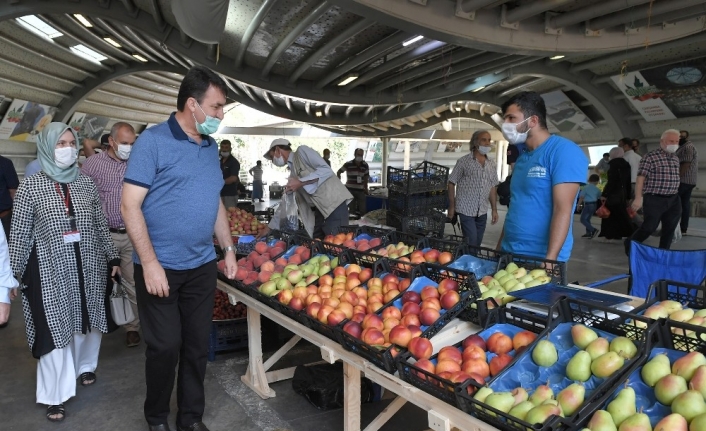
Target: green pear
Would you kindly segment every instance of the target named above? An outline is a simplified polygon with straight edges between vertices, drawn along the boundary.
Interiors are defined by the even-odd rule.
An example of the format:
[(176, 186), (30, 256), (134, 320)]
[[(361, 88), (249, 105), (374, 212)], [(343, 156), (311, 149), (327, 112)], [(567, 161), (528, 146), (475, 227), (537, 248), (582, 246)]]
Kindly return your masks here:
[(683, 322), (687, 321), (692, 318), (693, 318), (695, 313), (693, 309), (687, 308), (688, 309), (683, 309), (672, 312), (669, 316), (669, 319), (674, 321)]
[[(700, 414), (692, 419), (688, 431), (701, 431), (706, 430), (706, 414)], [(671, 429), (665, 429), (664, 431), (683, 431), (680, 429), (669, 428)], [(655, 431), (663, 431), (657, 428), (656, 428)]]
[(545, 401), (553, 398), (554, 396), (553, 390), (547, 385), (539, 385), (528, 399), (536, 406), (541, 405)]
[(592, 431), (617, 431), (617, 427), (613, 421), (612, 416), (608, 411), (604, 410), (597, 410), (592, 417), (588, 424), (588, 428)]
[(333, 268), (337, 267), (339, 262), (339, 258), (338, 257), (334, 257), (330, 262), (330, 266)]
[(559, 393), (556, 398), (565, 416), (572, 416), (584, 402), (585, 396), (585, 388), (583, 384), (575, 383), (570, 385)]
[(699, 391), (706, 400), (706, 365), (702, 365), (697, 368), (689, 383), (689, 387), (694, 390)]
[(647, 414), (641, 413), (636, 413), (631, 416), (621, 423), (619, 427), (619, 431), (652, 431), (652, 429), (649, 417)]
[(547, 340), (540, 340), (535, 346), (532, 355), (532, 359), (537, 365), (545, 367), (549, 367), (556, 363), (558, 359), (558, 353), (555, 346), (551, 341)]
[(660, 305), (665, 308), (668, 312), (670, 314), (679, 310), (683, 309), (683, 305), (680, 302), (672, 300), (671, 300), (660, 301)]
[(537, 406), (532, 409), (528, 411), (525, 417), (525, 422), (532, 424), (541, 424), (543, 423), (552, 416), (556, 415), (558, 416), (562, 416), (561, 407), (550, 404), (542, 404), (544, 405)]
[[(663, 418), (658, 422), (654, 428), (654, 431), (688, 431), (688, 425), (686, 419), (682, 416), (678, 414), (673, 413)], [(706, 422), (704, 424), (705, 428), (701, 428), (702, 430), (706, 429)]]
[(499, 270), (493, 277), (494, 279), (499, 281), (501, 278), (509, 274), (508, 273), (506, 270)]
[(528, 412), (535, 407), (533, 403), (529, 401), (524, 401), (514, 406), (511, 410), (510, 410), (508, 414), (520, 420), (524, 420)]
[(615, 352), (608, 352), (592, 361), (591, 366), (591, 370), (594, 375), (599, 378), (605, 378), (610, 376), (624, 365), (624, 358), (619, 355)]
[(693, 390), (688, 390), (678, 395), (673, 401), (671, 405), (672, 413), (680, 414), (685, 418), (687, 422), (691, 422), (695, 418), (700, 415), (706, 414), (706, 403), (700, 392)]
[[(584, 382), (590, 379), (591, 375), (591, 355), (587, 352), (583, 350), (579, 350), (570, 360), (567, 364), (566, 369), (566, 377), (573, 380)], [(564, 409), (564, 410), (566, 414), (566, 409)]]
[(706, 365), (706, 356), (699, 352), (691, 352), (676, 360), (672, 365), (672, 373), (683, 377), (687, 382), (691, 380), (696, 371), (697, 368), (702, 365)]
[(551, 405), (560, 406), (559, 401), (558, 401), (555, 399), (549, 399), (547, 400), (546, 400), (542, 403), (539, 405)]
[(661, 403), (668, 406), (672, 404), (673, 400), (680, 394), (688, 390), (686, 381), (683, 377), (673, 374), (669, 374), (661, 379), (655, 384), (654, 389), (656, 399)]
[(667, 318), (670, 312), (667, 308), (660, 304), (656, 304), (646, 309), (643, 314), (644, 316), (652, 319), (657, 320), (661, 318)]
[(590, 343), (584, 350), (590, 354), (591, 360), (593, 360), (606, 353), (609, 352), (609, 343), (607, 339), (602, 337), (600, 337)]
[(657, 382), (664, 376), (671, 374), (671, 368), (669, 359), (666, 354), (658, 354), (643, 366), (641, 372), (641, 376), (644, 383), (653, 388)]
[(492, 389), (486, 386), (484, 386), (479, 389), (474, 396), (474, 399), (480, 402), (485, 402), (487, 396), (493, 393)]
[(259, 286), (259, 290), (262, 294), (270, 296), (273, 292), (277, 290), (276, 284), (276, 281), (271, 280), (266, 282)]
[(513, 262), (511, 262), (506, 266), (505, 271), (509, 274), (514, 272), (519, 268), (518, 265)]
[(706, 317), (706, 309), (702, 309), (695, 312), (695, 317)]
[(637, 348), (633, 341), (625, 337), (620, 336), (613, 339), (610, 344), (610, 351), (618, 353), (619, 355), (628, 360), (633, 358), (637, 353)]
[(282, 278), (282, 274), (278, 272), (274, 272), (270, 277), (270, 280), (268, 281), (275, 281), (280, 278)]
[(636, 404), (636, 395), (634, 389), (628, 386), (622, 389), (614, 399), (607, 405), (606, 409), (611, 415), (613, 422), (616, 426), (620, 426), (627, 418), (637, 413)]
[[(485, 400), (485, 404), (496, 409), (505, 413), (508, 413), (512, 408), (514, 404), (514, 396), (509, 392), (495, 392), (488, 395)], [(488, 412), (492, 415), (496, 415), (493, 412)]]
[(538, 286), (544, 284), (540, 281), (535, 279), (526, 283), (524, 283), (526, 288), (528, 288)]
[(523, 402), (528, 400), (529, 396), (528, 392), (523, 388), (519, 387), (511, 391), (515, 400), (514, 401), (514, 406), (515, 406)]
[(596, 332), (582, 324), (576, 324), (571, 329), (571, 333), (574, 344), (581, 349), (585, 349), (590, 343), (598, 338), (598, 334)]

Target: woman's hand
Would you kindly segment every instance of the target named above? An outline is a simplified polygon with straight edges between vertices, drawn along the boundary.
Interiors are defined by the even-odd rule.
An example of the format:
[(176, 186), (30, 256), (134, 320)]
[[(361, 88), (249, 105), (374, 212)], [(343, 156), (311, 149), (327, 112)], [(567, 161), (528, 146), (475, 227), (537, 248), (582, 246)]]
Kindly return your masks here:
[(116, 274), (119, 278), (121, 275), (121, 270), (119, 266), (113, 266), (112, 269), (111, 276), (115, 281), (116, 279)]

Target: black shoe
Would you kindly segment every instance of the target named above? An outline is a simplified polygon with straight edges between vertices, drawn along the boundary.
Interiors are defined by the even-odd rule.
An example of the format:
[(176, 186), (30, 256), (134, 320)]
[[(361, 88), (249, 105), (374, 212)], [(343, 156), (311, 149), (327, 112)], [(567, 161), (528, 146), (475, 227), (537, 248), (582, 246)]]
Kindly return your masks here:
[(594, 233), (592, 233), (590, 238), (592, 239), (593, 238), (599, 234), (599, 230), (597, 229), (592, 232)]
[(259, 203), (260, 201), (261, 203), (265, 201), (263, 199), (259, 199)]
[(149, 425), (149, 431), (171, 431), (169, 425), (165, 423), (166, 424), (154, 425)]
[(139, 345), (141, 340), (139, 333), (136, 331), (128, 331), (126, 335), (126, 343), (127, 347), (134, 347)]
[(185, 427), (177, 426), (178, 431), (209, 431), (207, 427), (202, 423), (204, 422), (198, 422), (191, 425), (192, 426)]
[(592, 235), (590, 233), (587, 233), (583, 235), (582, 234), (581, 238), (590, 238), (588, 239), (592, 238)]

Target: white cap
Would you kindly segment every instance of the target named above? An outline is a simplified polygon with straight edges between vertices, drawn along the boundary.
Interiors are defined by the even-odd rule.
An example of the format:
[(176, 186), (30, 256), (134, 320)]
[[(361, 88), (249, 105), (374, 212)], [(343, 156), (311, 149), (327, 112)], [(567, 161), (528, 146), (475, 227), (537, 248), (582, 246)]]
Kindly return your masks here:
[(272, 159), (269, 154), (272, 149), (276, 146), (289, 146), (292, 144), (287, 140), (282, 138), (278, 138), (274, 140), (273, 140), (269, 148), (263, 156), (264, 158), (268, 160), (272, 160)]

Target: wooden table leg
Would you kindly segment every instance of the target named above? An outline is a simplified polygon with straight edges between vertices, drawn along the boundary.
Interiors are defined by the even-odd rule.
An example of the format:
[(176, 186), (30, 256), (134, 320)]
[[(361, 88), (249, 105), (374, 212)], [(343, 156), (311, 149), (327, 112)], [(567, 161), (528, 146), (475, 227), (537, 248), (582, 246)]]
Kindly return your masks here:
[(345, 361), (343, 366), (344, 378), (344, 431), (360, 431), (361, 411), (361, 371)]
[(253, 308), (247, 307), (248, 329), (249, 364), (245, 375), (241, 376), (242, 381), (263, 399), (275, 397), (275, 391), (270, 388), (268, 383), (262, 355), (261, 318), (260, 313)]

